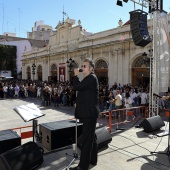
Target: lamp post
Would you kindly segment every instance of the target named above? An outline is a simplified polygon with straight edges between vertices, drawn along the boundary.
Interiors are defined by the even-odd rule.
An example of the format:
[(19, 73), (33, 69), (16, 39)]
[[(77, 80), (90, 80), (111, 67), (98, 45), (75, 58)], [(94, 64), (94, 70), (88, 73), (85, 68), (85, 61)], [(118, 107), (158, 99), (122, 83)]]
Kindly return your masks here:
[(17, 78), (17, 68), (15, 68), (14, 71), (14, 78)]
[(67, 62), (67, 65), (68, 69), (69, 67), (70, 80), (71, 82), (71, 75), (73, 71), (72, 68), (74, 67), (75, 63), (75, 61), (74, 60), (70, 58), (71, 59), (67, 60), (66, 64)]
[(34, 62), (32, 65), (32, 68), (33, 80), (34, 81), (35, 70), (36, 66)]
[(144, 65), (147, 60), (147, 53), (145, 52), (142, 54)]

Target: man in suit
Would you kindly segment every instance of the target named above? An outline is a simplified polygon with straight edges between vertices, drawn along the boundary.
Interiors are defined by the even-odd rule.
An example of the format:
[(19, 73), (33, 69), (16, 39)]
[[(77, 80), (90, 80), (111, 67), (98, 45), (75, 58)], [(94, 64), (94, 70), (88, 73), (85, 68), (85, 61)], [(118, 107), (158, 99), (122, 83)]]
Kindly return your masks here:
[(81, 152), (80, 161), (77, 167), (71, 168), (69, 169), (76, 170), (88, 170), (90, 164), (95, 165), (97, 164), (97, 141), (95, 133), (96, 126), (97, 120), (99, 113), (99, 87), (98, 80), (96, 76), (93, 71), (94, 71), (94, 61), (88, 58), (84, 60), (82, 67), (82, 68), (84, 76), (85, 76), (83, 80), (80, 82), (78, 77), (79, 71), (79, 69), (74, 69), (74, 72), (75, 76), (73, 80), (73, 89), (77, 91), (76, 105), (75, 112), (75, 118), (80, 120), (81, 123), (83, 123), (83, 127), (81, 136), (78, 139), (77, 146), (80, 148)]

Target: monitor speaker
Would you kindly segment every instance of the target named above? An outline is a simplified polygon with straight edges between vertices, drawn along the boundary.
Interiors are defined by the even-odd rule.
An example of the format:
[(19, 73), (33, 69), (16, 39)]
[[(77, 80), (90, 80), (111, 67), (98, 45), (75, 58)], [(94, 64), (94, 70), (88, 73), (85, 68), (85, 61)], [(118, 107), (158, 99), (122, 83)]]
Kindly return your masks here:
[[(56, 149), (57, 149), (71, 145), (74, 143), (75, 143), (76, 125), (76, 121), (74, 120), (63, 120), (61, 121), (57, 121), (53, 122), (43, 123), (39, 125), (39, 131), (40, 135), (42, 138), (42, 143), (43, 147), (50, 151)], [(82, 131), (82, 123), (77, 123), (77, 137), (79, 137), (81, 135)]]
[(35, 169), (40, 165), (43, 163), (43, 150), (40, 148), (39, 148), (37, 144), (33, 142), (29, 142), (20, 146), (3, 153), (0, 156), (0, 169), (3, 170), (31, 170)]
[(130, 27), (133, 40), (135, 45), (144, 47), (144, 46), (148, 45), (151, 41), (151, 39), (149, 35), (147, 24), (147, 13), (141, 10), (134, 10), (136, 11), (131, 11), (130, 14)]
[(141, 127), (143, 127), (144, 131), (145, 132), (149, 133), (150, 132), (157, 130), (164, 126), (165, 126), (165, 124), (162, 120), (160, 116), (158, 115), (159, 116), (154, 116), (143, 120), (139, 125)]
[(21, 138), (17, 133), (12, 130), (3, 130), (1, 131), (0, 132), (0, 154), (16, 147), (20, 146), (21, 144)]
[(110, 133), (106, 127), (104, 126), (99, 126), (101, 127), (97, 127), (95, 133), (97, 137), (98, 150), (99, 149), (100, 149), (105, 146), (112, 141), (112, 138)]

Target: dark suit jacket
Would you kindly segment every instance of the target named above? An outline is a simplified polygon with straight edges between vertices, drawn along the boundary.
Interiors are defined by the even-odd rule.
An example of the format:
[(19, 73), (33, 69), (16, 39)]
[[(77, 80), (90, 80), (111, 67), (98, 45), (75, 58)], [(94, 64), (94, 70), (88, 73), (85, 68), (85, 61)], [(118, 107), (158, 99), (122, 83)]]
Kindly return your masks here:
[(93, 73), (92, 73), (87, 76), (80, 82), (78, 77), (76, 76), (74, 77), (73, 82), (73, 89), (77, 91), (78, 91), (76, 101), (75, 117), (80, 119), (81, 118), (97, 118), (99, 114), (99, 87), (98, 80), (95, 74)]

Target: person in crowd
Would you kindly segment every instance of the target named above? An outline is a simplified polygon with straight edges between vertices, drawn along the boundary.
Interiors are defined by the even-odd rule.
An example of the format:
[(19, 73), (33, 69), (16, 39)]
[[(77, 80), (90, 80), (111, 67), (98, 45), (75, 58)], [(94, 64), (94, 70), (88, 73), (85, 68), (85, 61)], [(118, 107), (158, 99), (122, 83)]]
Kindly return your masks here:
[(122, 107), (122, 97), (119, 90), (117, 90), (116, 95), (114, 100), (116, 108), (117, 109), (121, 109)]
[(68, 104), (69, 106), (73, 106), (75, 98), (74, 91), (71, 87), (69, 87), (68, 94)]
[(25, 97), (28, 97), (28, 87), (29, 89), (27, 82), (26, 85), (24, 87), (24, 93)]
[(11, 100), (14, 96), (14, 89), (12, 85), (12, 83), (9, 87), (9, 98), (11, 98)]
[(101, 111), (107, 110), (109, 107), (109, 102), (108, 104), (109, 100), (109, 92), (106, 86), (103, 90), (101, 97), (102, 102), (101, 105)]
[(59, 98), (57, 88), (54, 88), (53, 93), (52, 97), (53, 95), (52, 99), (53, 98), (54, 105), (55, 107), (58, 106), (59, 106)]
[(129, 92), (126, 92), (125, 95), (125, 99), (124, 99), (126, 111), (125, 112), (126, 116), (125, 114), (126, 118), (125, 121), (129, 121), (129, 116), (127, 114), (132, 106), (132, 102)]
[(62, 102), (63, 106), (66, 106), (68, 102), (68, 93), (66, 87), (64, 87), (62, 93)]
[(8, 96), (8, 86), (6, 82), (4, 86), (3, 85), (4, 98), (7, 98)]
[(80, 149), (81, 150), (80, 161), (77, 167), (71, 168), (69, 169), (76, 170), (88, 170), (90, 164), (95, 165), (97, 164), (97, 142), (95, 132), (96, 127), (97, 119), (99, 115), (99, 87), (98, 80), (95, 74), (94, 73), (94, 63), (92, 59), (88, 58), (84, 60), (82, 67), (83, 73), (85, 77), (82, 81), (79, 81), (78, 75), (79, 73), (79, 69), (74, 69), (74, 72), (75, 76), (73, 80), (73, 89), (79, 92), (77, 94), (75, 113), (75, 118), (79, 119), (82, 124), (83, 122), (83, 127), (81, 136), (78, 139), (77, 145)]
[[(130, 92), (130, 96), (132, 101), (132, 107), (135, 107), (137, 103), (137, 97), (138, 97), (136, 93), (134, 88), (132, 88)], [(137, 109), (132, 110), (134, 111), (134, 116), (137, 117), (136, 110)]]
[(61, 105), (62, 101), (62, 96), (63, 88), (61, 84), (60, 84), (58, 88), (57, 89), (59, 98), (59, 102)]
[[(113, 92), (114, 91), (110, 91), (109, 96), (109, 111), (115, 110), (115, 103), (114, 98), (115, 100)], [(114, 113), (114, 112), (113, 111), (113, 113)]]
[(41, 88), (43, 87), (39, 86), (37, 88), (37, 97), (40, 98), (41, 96)]
[(141, 106), (146, 106), (147, 102), (147, 96), (146, 89), (142, 90), (141, 91), (140, 97), (141, 99)]
[(46, 86), (44, 90), (44, 102), (45, 106), (50, 106), (50, 90), (49, 86)]
[(24, 85), (21, 85), (20, 90), (20, 96), (21, 98), (25, 98), (25, 94)]
[(20, 91), (18, 84), (16, 84), (14, 88), (14, 95), (15, 97), (19, 97), (19, 89)]

